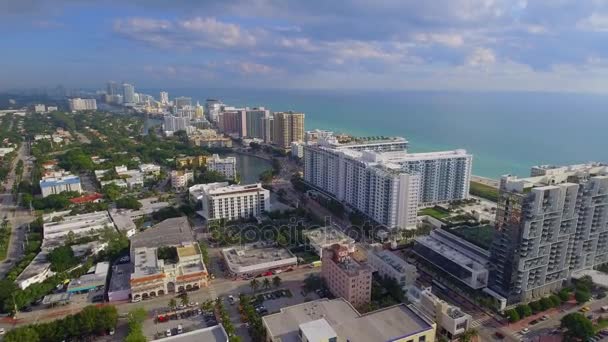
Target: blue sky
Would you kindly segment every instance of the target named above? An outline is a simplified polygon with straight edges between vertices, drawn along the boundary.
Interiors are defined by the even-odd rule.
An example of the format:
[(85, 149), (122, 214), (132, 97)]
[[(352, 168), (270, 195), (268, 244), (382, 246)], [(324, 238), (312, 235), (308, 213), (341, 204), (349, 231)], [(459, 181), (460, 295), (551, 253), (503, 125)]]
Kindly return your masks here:
[(114, 0), (98, 1), (76, 0), (2, 0), (0, 4), (0, 29), (2, 48), (0, 60), (0, 89), (62, 85), (74, 87), (102, 87), (107, 80), (134, 82), (138, 87), (234, 87), (338, 89), (500, 90), (606, 92), (608, 86), (608, 0), (444, 0), (307, 1), (243, 0)]

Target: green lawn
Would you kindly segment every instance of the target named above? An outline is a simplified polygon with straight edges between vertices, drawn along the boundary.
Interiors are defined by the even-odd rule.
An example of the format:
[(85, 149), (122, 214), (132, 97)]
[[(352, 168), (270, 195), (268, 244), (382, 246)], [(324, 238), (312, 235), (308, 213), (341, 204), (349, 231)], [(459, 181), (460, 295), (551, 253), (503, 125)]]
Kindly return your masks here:
[(491, 245), (493, 237), (494, 232), (494, 228), (489, 225), (485, 225), (481, 226), (471, 227), (467, 226), (459, 227), (449, 231), (460, 237), (480, 247), (485, 249), (489, 249)]
[(495, 202), (497, 202), (498, 198), (498, 189), (481, 183), (470, 181), (470, 194), (476, 196)]
[(434, 207), (430, 208), (425, 208), (419, 211), (418, 215), (425, 215), (430, 216), (439, 220), (441, 220), (449, 216), (450, 215), (449, 211), (442, 209), (444, 208), (437, 207)]

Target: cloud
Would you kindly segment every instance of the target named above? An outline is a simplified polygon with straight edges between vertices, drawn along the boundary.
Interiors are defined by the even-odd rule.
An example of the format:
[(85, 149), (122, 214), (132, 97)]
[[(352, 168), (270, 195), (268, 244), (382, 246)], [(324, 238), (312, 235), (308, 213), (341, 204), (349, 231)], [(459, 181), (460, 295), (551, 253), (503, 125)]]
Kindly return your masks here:
[(418, 33), (414, 35), (414, 40), (418, 42), (424, 43), (439, 44), (444, 45), (450, 47), (459, 47), (463, 45), (464, 41), (463, 37), (459, 34), (445, 33)]
[(474, 50), (467, 58), (466, 64), (473, 67), (483, 67), (494, 64), (496, 61), (496, 56), (493, 50), (487, 48), (479, 47)]
[(608, 13), (604, 14), (605, 13), (592, 13), (591, 15), (581, 20), (576, 24), (579, 29), (589, 31), (604, 32), (608, 31)]
[(254, 34), (245, 30), (236, 24), (218, 21), (217, 19), (197, 17), (174, 21), (138, 17), (134, 18), (116, 20), (114, 24), (114, 31), (130, 39), (147, 43), (164, 48), (188, 48), (197, 47), (220, 48), (249, 47), (256, 45), (256, 38)]

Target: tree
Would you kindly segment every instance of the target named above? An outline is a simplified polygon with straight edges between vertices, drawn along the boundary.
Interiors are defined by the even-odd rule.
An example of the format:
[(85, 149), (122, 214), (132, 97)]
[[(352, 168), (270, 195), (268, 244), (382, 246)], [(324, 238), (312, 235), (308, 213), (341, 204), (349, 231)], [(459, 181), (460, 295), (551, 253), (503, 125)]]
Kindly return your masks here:
[(577, 289), (575, 293), (575, 298), (578, 304), (581, 304), (586, 302), (590, 300), (591, 296), (591, 294), (587, 291), (581, 289)]
[(576, 289), (578, 290), (582, 290), (586, 292), (590, 292), (592, 290), (593, 286), (593, 281), (591, 277), (589, 276), (584, 276), (576, 280)]
[(281, 232), (277, 233), (275, 241), (279, 246), (284, 247), (288, 245), (288, 241), (286, 237), (281, 233), (279, 233)]
[(541, 301), (533, 301), (535, 302), (530, 302), (529, 305), (532, 310), (533, 313), (537, 313), (541, 311), (542, 311), (542, 306), (540, 302)]
[(51, 264), (51, 270), (55, 272), (62, 272), (67, 270), (77, 265), (79, 260), (74, 255), (72, 248), (68, 246), (61, 246), (57, 247), (50, 251), (47, 257)]
[(513, 309), (510, 309), (505, 312), (509, 321), (510, 322), (512, 323), (520, 320), (520, 316), (517, 310)]
[(562, 289), (558, 294), (558, 296), (562, 302), (565, 302), (569, 300), (570, 298), (570, 291), (567, 289)]
[(475, 329), (467, 329), (461, 336), (460, 334), (459, 341), (462, 342), (470, 342), (479, 335), (478, 331)]
[(282, 283), (282, 279), (278, 276), (274, 276), (276, 277), (273, 277), (272, 281), (273, 285), (277, 288), (280, 287), (281, 283)]
[(557, 307), (561, 305), (562, 301), (560, 297), (554, 294), (548, 297), (551, 300), (552, 304), (553, 307)]
[(594, 335), (594, 331), (593, 327), (592, 322), (583, 315), (579, 313), (571, 313), (561, 318), (561, 327), (567, 329), (564, 336), (570, 338), (566, 340), (586, 340)]
[(553, 301), (548, 297), (544, 297), (540, 299), (540, 303), (542, 311), (547, 310), (553, 307)]
[(116, 200), (116, 204), (117, 208), (123, 208), (128, 209), (139, 210), (142, 206), (142, 204), (134, 197), (130, 196), (126, 196)]
[(189, 303), (189, 297), (187, 293), (186, 292), (182, 292), (184, 293), (180, 294), (180, 303), (185, 306), (187, 306)]
[(516, 307), (517, 313), (518, 311), (519, 316), (523, 318), (532, 315), (532, 310), (529, 305), (525, 304), (521, 304)]
[(263, 285), (264, 289), (268, 290), (271, 286), (271, 281), (266, 276), (263, 281)]
[(121, 194), (121, 190), (119, 186), (113, 183), (109, 183), (111, 184), (106, 184), (102, 189), (102, 193), (105, 195), (108, 200), (112, 201), (116, 201)]
[(259, 281), (256, 279), (252, 279), (250, 283), (250, 286), (255, 293), (258, 289), (260, 285)]
[(8, 331), (6, 335), (2, 341), (9, 342), (20, 342), (24, 341), (33, 342), (37, 342), (41, 340), (37, 332), (33, 326), (25, 326)]
[(168, 305), (171, 310), (176, 310), (174, 309), (178, 306), (177, 305), (175, 298), (171, 298), (169, 301)]
[(140, 323), (140, 324), (144, 322), (148, 315), (147, 311), (143, 308), (142, 309), (141, 307), (130, 310), (128, 314), (128, 320), (130, 324), (132, 322), (136, 323)]

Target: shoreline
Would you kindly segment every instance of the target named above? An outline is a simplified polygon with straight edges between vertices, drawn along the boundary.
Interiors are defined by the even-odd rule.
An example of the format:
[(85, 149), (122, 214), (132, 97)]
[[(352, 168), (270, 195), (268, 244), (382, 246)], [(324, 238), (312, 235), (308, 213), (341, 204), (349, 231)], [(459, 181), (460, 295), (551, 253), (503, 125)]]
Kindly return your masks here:
[(474, 175), (471, 175), (471, 181), (493, 187), (498, 189), (500, 184), (500, 181), (492, 178)]

